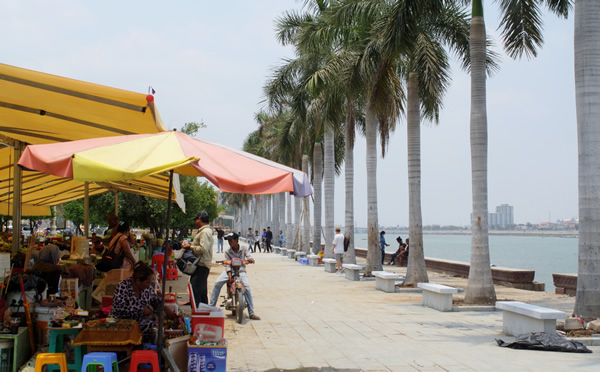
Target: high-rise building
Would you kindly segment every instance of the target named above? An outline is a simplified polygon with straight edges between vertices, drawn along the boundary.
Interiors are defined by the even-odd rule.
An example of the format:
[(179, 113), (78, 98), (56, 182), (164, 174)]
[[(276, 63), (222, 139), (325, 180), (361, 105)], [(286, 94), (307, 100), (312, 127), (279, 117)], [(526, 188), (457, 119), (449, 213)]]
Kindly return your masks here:
[(488, 226), (491, 228), (504, 228), (514, 224), (514, 212), (513, 214), (514, 207), (507, 204), (503, 204), (496, 207), (496, 213), (489, 213), (488, 218)]

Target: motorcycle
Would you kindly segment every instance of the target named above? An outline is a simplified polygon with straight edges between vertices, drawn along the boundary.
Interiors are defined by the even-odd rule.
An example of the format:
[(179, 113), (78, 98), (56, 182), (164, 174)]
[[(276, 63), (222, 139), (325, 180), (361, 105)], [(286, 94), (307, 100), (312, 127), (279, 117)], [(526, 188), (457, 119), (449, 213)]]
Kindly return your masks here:
[(242, 281), (239, 270), (243, 264), (247, 265), (251, 261), (234, 258), (231, 260), (216, 261), (219, 263), (225, 265), (230, 265), (231, 269), (231, 279), (227, 283), (227, 290), (226, 295), (222, 296), (223, 300), (221, 307), (225, 307), (226, 310), (232, 311), (232, 313), (236, 318), (236, 323), (242, 323), (244, 318), (244, 310), (247, 306), (245, 298), (245, 287)]

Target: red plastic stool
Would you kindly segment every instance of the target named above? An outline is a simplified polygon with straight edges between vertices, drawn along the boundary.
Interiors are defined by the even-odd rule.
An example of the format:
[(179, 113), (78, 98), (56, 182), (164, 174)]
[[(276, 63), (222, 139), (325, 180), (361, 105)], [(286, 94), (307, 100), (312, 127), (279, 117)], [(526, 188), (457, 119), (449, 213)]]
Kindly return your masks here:
[(151, 267), (158, 273), (158, 281), (162, 280), (162, 275), (164, 268), (164, 253), (157, 253), (152, 256), (152, 263)]
[(178, 270), (177, 268), (168, 268), (167, 271), (167, 280), (178, 280), (179, 277)]
[(157, 352), (153, 350), (136, 350), (132, 352), (130, 365), (129, 372), (138, 372), (138, 364), (152, 364), (152, 372), (160, 372)]

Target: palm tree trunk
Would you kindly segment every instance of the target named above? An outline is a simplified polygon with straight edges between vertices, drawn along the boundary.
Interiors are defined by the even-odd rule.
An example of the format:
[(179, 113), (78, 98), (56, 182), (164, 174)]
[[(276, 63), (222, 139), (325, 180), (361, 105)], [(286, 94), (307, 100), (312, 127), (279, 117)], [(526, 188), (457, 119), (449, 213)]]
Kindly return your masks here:
[(575, 6), (575, 32), (574, 36), (575, 48), (575, 75), (577, 119), (579, 154), (578, 160), (579, 172), (579, 222), (578, 275), (575, 307), (574, 312), (588, 321), (600, 316), (600, 247), (600, 188), (600, 125), (600, 3), (596, 0), (577, 0)]
[(286, 247), (288, 248), (292, 247), (293, 241), (293, 236), (292, 209), (292, 196), (288, 193), (285, 194), (287, 208), (286, 211), (286, 218), (287, 222), (286, 227), (286, 240), (287, 242)]
[(316, 142), (314, 146), (313, 155), (313, 184), (314, 206), (314, 225), (313, 248), (313, 253), (316, 254), (320, 251), (321, 247), (322, 216), (322, 177), (323, 157), (321, 143)]
[[(345, 130), (345, 151), (344, 155), (345, 177), (345, 210), (344, 235), (349, 239), (350, 243), (348, 249), (344, 255), (344, 262), (349, 263), (356, 264), (356, 259), (354, 247), (354, 206), (353, 202), (354, 196), (354, 190), (353, 186), (354, 182), (354, 159), (353, 155), (354, 133), (354, 112), (349, 112), (346, 117)], [(353, 109), (353, 103), (348, 104), (349, 111)]]
[(301, 202), (302, 198), (294, 196), (294, 201), (295, 205), (294, 206), (295, 216), (293, 234), (294, 238), (293, 239), (293, 245), (291, 248), (298, 251), (298, 247), (301, 247), (301, 242), (302, 238), (300, 232), (299, 234), (299, 230), (301, 223)]
[(486, 33), (481, 0), (475, 0), (473, 4), (473, 13), (470, 32), (471, 80), (471, 112), (470, 125), (472, 176), (472, 198), (473, 202), (472, 225), (472, 240), (471, 257), (468, 284), (465, 294), (465, 304), (495, 304), (496, 296), (491, 273), (489, 251), (488, 228), (487, 162), (487, 124), (486, 101)]
[[(309, 197), (304, 197), (302, 201), (303, 205), (303, 232), (302, 251), (308, 254), (310, 251), (310, 218)], [(303, 155), (302, 160), (302, 169), (305, 174), (310, 174), (308, 167), (309, 159), (308, 155)]]
[(406, 283), (415, 285), (420, 282), (428, 282), (428, 277), (426, 269), (424, 257), (422, 224), (421, 201), (421, 186), (420, 113), (419, 85), (416, 72), (410, 72), (407, 84), (407, 144), (408, 166), (409, 196), (409, 230), (410, 244)]
[[(287, 231), (285, 220), (286, 206), (286, 202), (285, 193), (278, 193), (280, 209), (279, 216), (279, 229), (281, 230), (285, 238)], [(285, 242), (282, 246), (284, 247), (286, 246)], [(279, 236), (278, 234), (278, 238), (279, 240)], [(279, 235), (279, 230), (278, 233)]]
[(278, 244), (279, 238), (279, 210), (280, 212), (279, 203), (279, 195), (274, 193), (271, 197), (273, 201), (273, 220), (271, 228), (272, 228), (273, 236), (273, 241), (272, 245), (274, 245), (279, 246), (279, 242)]
[(367, 105), (366, 118), (366, 158), (367, 180), (367, 200), (368, 204), (367, 217), (368, 243), (367, 264), (365, 270), (365, 276), (372, 276), (371, 271), (377, 271), (382, 270), (381, 259), (381, 250), (379, 246), (377, 192), (377, 121), (376, 112), (373, 104), (370, 101)]
[(333, 257), (332, 249), (332, 245), (334, 234), (334, 208), (335, 178), (335, 171), (334, 167), (335, 163), (334, 152), (334, 137), (333, 130), (326, 127), (324, 131), (324, 193), (325, 215), (325, 246), (324, 257), (328, 258)]

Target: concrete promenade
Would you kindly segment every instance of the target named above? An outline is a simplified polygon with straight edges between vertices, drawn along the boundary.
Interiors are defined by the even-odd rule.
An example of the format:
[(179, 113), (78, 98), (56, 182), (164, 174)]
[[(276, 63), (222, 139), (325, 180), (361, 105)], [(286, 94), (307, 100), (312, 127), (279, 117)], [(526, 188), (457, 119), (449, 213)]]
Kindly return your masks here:
[[(374, 280), (354, 282), (347, 280), (343, 276), (325, 272), (323, 266), (311, 267), (275, 253), (255, 253), (256, 264), (249, 266), (248, 271), (256, 312), (263, 320), (257, 321), (245, 320), (243, 324), (237, 324), (229, 312), (226, 313), (225, 336), (229, 341), (227, 361), (227, 371), (305, 370), (384, 371), (591, 371), (600, 369), (600, 347), (590, 347), (592, 354), (583, 354), (518, 350), (498, 347), (494, 339), (499, 338), (509, 342), (515, 339), (502, 334), (502, 315), (501, 311), (485, 312), (441, 312), (421, 306), (421, 293), (386, 293), (376, 290)], [(575, 298), (551, 293), (534, 292), (496, 286), (498, 300), (517, 300), (572, 313)], [(429, 281), (466, 288), (467, 280), (429, 272)], [(188, 277), (184, 275), (180, 280), (169, 282), (184, 300), (188, 297), (185, 287)], [(214, 264), (209, 277), (209, 298), (214, 281), (223, 270), (221, 266)], [(406, 268), (385, 266), (385, 270), (405, 274)], [(213, 260), (220, 260), (224, 255), (215, 253)], [(463, 298), (463, 292), (454, 297)]]

